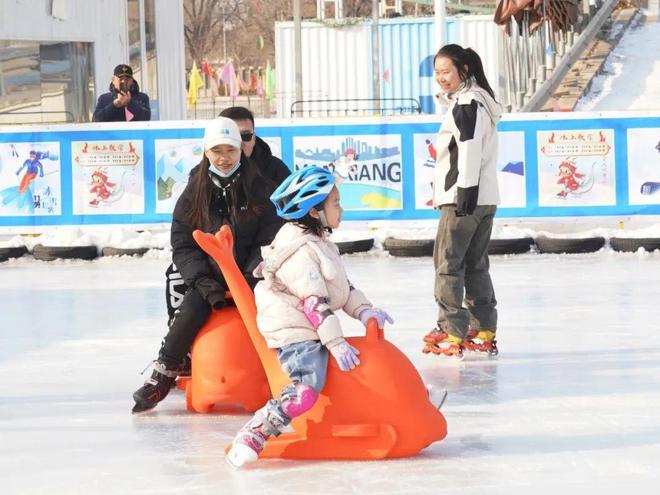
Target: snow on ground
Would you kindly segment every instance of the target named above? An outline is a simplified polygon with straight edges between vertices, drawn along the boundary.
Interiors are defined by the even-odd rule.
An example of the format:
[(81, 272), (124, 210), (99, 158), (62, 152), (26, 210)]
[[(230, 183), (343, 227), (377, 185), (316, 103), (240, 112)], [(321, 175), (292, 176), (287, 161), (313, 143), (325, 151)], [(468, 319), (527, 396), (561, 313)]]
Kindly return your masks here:
[[(656, 216), (618, 218), (526, 219), (496, 219), (492, 235), (493, 239), (506, 239), (541, 236), (571, 238), (602, 236), (608, 239), (612, 237), (639, 238), (660, 238), (660, 223)], [(36, 244), (48, 246), (73, 246), (94, 245), (101, 249), (105, 247), (128, 248), (147, 248), (163, 251), (159, 253), (151, 252), (150, 256), (166, 258), (171, 255), (169, 225), (158, 225), (138, 233), (125, 227), (62, 227), (48, 229), (44, 234), (27, 236), (13, 235), (0, 235), (0, 248), (25, 246), (31, 251)], [(404, 239), (435, 239), (438, 221), (434, 220), (419, 221), (346, 221), (332, 234), (331, 239), (336, 242), (349, 241), (371, 238), (375, 238), (374, 253), (382, 253), (382, 244), (385, 238), (391, 236)]]
[[(39, 262), (27, 257), (0, 264), (0, 439), (0, 475), (3, 495), (140, 494), (412, 494), (618, 494), (655, 495), (660, 481), (660, 331), (653, 309), (660, 298), (660, 253), (617, 254), (604, 249), (595, 254), (493, 256), (490, 261), (498, 300), (500, 356), (496, 359), (470, 357), (460, 363), (420, 354), (421, 336), (433, 326), (436, 317), (431, 258), (404, 259), (387, 256), (345, 256), (345, 264), (353, 282), (396, 319), (385, 335), (413, 361), (426, 382), (450, 392), (443, 409), (448, 422), (448, 437), (409, 459), (363, 462), (266, 460), (245, 471), (235, 471), (224, 462), (224, 448), (247, 418), (241, 415), (187, 413), (183, 394), (174, 392), (150, 414), (131, 416), (132, 393), (143, 381), (139, 373), (154, 356), (165, 331), (164, 276), (167, 258), (101, 258), (95, 261)], [(347, 334), (363, 332), (358, 322), (342, 318)]]
[(579, 100), (574, 111), (641, 110), (655, 110), (660, 109), (660, 46), (660, 22), (656, 13), (646, 24), (640, 24), (643, 17), (639, 13), (605, 62), (602, 73), (594, 78), (589, 93)]

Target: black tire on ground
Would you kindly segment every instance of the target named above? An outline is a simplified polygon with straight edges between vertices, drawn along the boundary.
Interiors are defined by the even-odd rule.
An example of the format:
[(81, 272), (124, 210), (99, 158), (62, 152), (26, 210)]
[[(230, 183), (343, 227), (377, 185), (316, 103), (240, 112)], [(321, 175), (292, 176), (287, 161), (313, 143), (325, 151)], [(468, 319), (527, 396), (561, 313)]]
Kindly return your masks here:
[(401, 239), (393, 237), (387, 237), (383, 243), (384, 249), (388, 251), (391, 255), (399, 257), (417, 257), (432, 256), (434, 247), (435, 239)]
[(367, 239), (363, 239), (348, 241), (341, 241), (334, 243), (337, 245), (340, 254), (345, 254), (363, 252), (369, 251), (373, 247), (374, 243), (374, 238), (369, 238)]
[(17, 247), (12, 247), (0, 248), (0, 262), (5, 261), (11, 258), (18, 258), (22, 256), (28, 252), (27, 248), (24, 246), (19, 246)]
[(57, 259), (76, 259), (91, 260), (98, 257), (98, 250), (96, 246), (44, 246), (39, 244), (35, 246), (32, 253), (36, 260), (51, 261)]
[(560, 254), (567, 253), (588, 253), (595, 252), (602, 248), (605, 243), (605, 239), (601, 236), (582, 238), (552, 238), (541, 236), (534, 239), (540, 253)]
[(107, 247), (103, 247), (102, 250), (102, 256), (132, 256), (136, 255), (140, 256), (145, 254), (149, 249), (145, 247), (137, 248), (125, 248)]
[(640, 247), (649, 252), (660, 249), (660, 238), (626, 238), (612, 237), (610, 240), (610, 244), (613, 249), (620, 252), (636, 252)]
[(520, 254), (529, 252), (534, 243), (534, 239), (530, 237), (525, 237), (521, 238), (495, 239), (489, 240), (488, 251), (489, 255)]

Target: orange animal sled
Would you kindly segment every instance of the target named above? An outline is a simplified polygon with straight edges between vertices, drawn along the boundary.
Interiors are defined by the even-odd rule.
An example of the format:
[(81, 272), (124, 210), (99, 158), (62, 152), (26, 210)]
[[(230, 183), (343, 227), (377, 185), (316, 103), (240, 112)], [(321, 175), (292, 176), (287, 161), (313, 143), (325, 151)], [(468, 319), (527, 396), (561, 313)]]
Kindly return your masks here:
[[(430, 401), (427, 390), (414, 366), (400, 350), (384, 339), (383, 330), (378, 328), (373, 318), (369, 323), (365, 337), (348, 338), (349, 342), (360, 350), (361, 365), (349, 372), (342, 372), (334, 361), (330, 359), (326, 385), (313, 408), (292, 421), (293, 433), (284, 433), (267, 441), (265, 448), (260, 457), (300, 458), (307, 459), (378, 459), (413, 455), (434, 442), (443, 439), (447, 434), (445, 418)], [(232, 257), (233, 239), (230, 229), (224, 226), (216, 235), (195, 231), (193, 236), (202, 249), (215, 259), (222, 271), (267, 378), (272, 396), (277, 398), (290, 379), (281, 369), (275, 350), (268, 348), (256, 325), (256, 308), (253, 294)], [(193, 375), (197, 373), (195, 357), (193, 353)], [(259, 405), (263, 405), (267, 400), (261, 395)]]
[(238, 311), (235, 307), (227, 307), (217, 311), (213, 311), (192, 345), (192, 353), (193, 373), (189, 379), (178, 379), (186, 393), (186, 403), (188, 410), (207, 414), (213, 407), (217, 411), (231, 411), (240, 410), (254, 412), (271, 398), (268, 382), (258, 355)]

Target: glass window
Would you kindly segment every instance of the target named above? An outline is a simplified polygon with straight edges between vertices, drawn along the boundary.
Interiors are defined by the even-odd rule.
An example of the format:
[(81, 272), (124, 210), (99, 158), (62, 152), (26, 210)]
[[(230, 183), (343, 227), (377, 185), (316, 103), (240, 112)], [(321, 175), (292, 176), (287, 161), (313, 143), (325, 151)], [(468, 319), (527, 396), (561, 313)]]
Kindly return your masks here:
[(92, 48), (92, 43), (72, 42), (50, 43), (45, 42), (5, 41), (0, 40), (0, 123), (5, 124), (34, 123), (89, 122), (94, 108), (94, 99)]
[(145, 0), (145, 28), (146, 50), (146, 59), (148, 81), (144, 81), (145, 86), (145, 90), (151, 100), (158, 100), (158, 82), (157, 78), (158, 74), (156, 44), (156, 30), (155, 7), (155, 0)]
[(39, 61), (39, 43), (26, 41), (6, 41), (0, 40), (0, 123), (7, 124), (39, 121), (41, 113), (41, 87)]
[[(142, 64), (141, 61), (141, 44), (140, 21), (140, 15), (139, 0), (127, 0), (128, 18), (129, 61), (129, 64), (133, 70), (134, 78), (139, 82), (137, 83), (142, 84), (141, 71)], [(116, 62), (120, 64), (124, 62)]]

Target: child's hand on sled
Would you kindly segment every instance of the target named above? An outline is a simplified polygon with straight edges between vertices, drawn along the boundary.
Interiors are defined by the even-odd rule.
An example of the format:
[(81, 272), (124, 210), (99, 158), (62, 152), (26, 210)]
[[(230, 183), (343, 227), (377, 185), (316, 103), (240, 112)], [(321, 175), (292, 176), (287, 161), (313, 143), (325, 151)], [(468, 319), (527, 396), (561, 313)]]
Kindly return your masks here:
[(373, 318), (377, 320), (378, 328), (384, 328), (385, 321), (393, 325), (394, 321), (390, 315), (385, 311), (381, 309), (377, 308), (368, 308), (361, 311), (359, 315), (359, 319), (363, 324), (366, 327), (370, 319)]
[(342, 338), (339, 342), (328, 349), (336, 361), (341, 371), (350, 371), (360, 364), (359, 358), (357, 357), (360, 351), (351, 345), (344, 339)]

